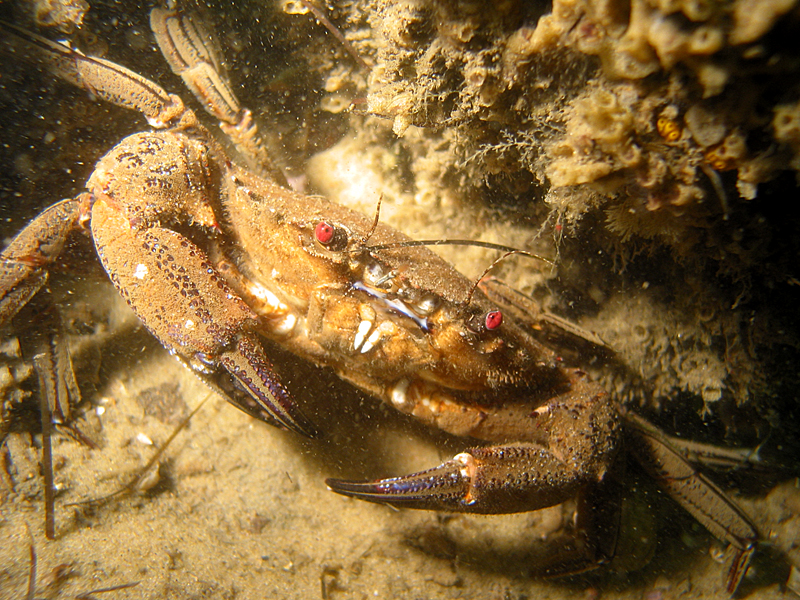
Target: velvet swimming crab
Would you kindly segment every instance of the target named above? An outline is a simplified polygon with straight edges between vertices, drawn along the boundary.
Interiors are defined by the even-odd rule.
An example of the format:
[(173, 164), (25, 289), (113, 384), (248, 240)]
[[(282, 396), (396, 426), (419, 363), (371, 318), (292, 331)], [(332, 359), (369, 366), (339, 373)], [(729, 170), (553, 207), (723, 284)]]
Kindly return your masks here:
[[(98, 97), (140, 111), (155, 130), (127, 137), (98, 162), (81, 196), (52, 205), (27, 226), (0, 255), (0, 321), (7, 322), (41, 290), (69, 234), (90, 232), (104, 270), (146, 327), (168, 349), (233, 404), (254, 417), (310, 437), (319, 434), (272, 370), (258, 339), (262, 335), (312, 363), (332, 368), (340, 377), (403, 412), (444, 431), (491, 444), (466, 450), (436, 468), (402, 477), (372, 482), (327, 480), (332, 490), (362, 499), (413, 508), (487, 514), (529, 511), (557, 504), (577, 495), (589, 496), (611, 478), (622, 449), (627, 446), (682, 505), (731, 548), (726, 588), (733, 593), (744, 574), (758, 535), (748, 518), (714, 485), (689, 464), (677, 442), (614, 404), (604, 390), (579, 369), (563, 367), (556, 352), (537, 340), (534, 323), (514, 318), (488, 283), (479, 288), (436, 255), (390, 227), (331, 202), (291, 191), (264, 151), (249, 112), (239, 106), (224, 77), (207, 34), (193, 18), (174, 10), (154, 9), (150, 22), (165, 57), (230, 137), (248, 168), (238, 165), (178, 97), (117, 64), (89, 56), (4, 23), (6, 51), (45, 68)], [(562, 570), (572, 572), (609, 559), (616, 549), (613, 535)], [(68, 377), (68, 358), (61, 358), (57, 376)]]

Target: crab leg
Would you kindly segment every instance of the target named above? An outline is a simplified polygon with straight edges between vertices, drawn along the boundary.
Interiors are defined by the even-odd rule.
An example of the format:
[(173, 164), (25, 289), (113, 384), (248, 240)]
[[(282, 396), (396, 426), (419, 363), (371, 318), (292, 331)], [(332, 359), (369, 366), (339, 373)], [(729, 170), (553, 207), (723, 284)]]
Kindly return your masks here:
[(27, 62), (44, 66), (53, 74), (78, 88), (82, 88), (99, 98), (125, 108), (141, 112), (153, 128), (160, 128), (171, 126), (187, 126), (197, 121), (191, 111), (185, 110), (183, 103), (179, 97), (168, 93), (156, 84), (128, 69), (110, 61), (86, 55), (63, 44), (57, 43), (0, 20), (0, 27), (12, 35), (2, 41), (9, 53), (20, 55), (21, 59)]
[(52, 456), (52, 414), (49, 408), (57, 395), (53, 385), (53, 379), (47, 376), (50, 366), (46, 354), (36, 354), (33, 359), (36, 370), (39, 376), (39, 382), (40, 390), (39, 401), (42, 429), (42, 443), (45, 508), (45, 536), (51, 540), (55, 539), (55, 491)]
[(558, 504), (572, 497), (585, 486), (602, 480), (616, 451), (619, 426), (613, 415), (607, 396), (595, 386), (576, 376), (573, 380), (573, 390), (534, 409), (522, 405), (517, 413), (488, 411), (481, 426), (484, 432), (504, 430), (503, 423), (507, 421), (524, 421), (531, 433), (528, 441), (468, 449), (438, 467), (401, 477), (370, 482), (359, 482), (330, 479), (325, 483), (335, 492), (365, 500), (410, 508), (485, 514), (501, 514), (534, 510)]
[(332, 491), (364, 500), (407, 508), (486, 514), (502, 514), (535, 510), (558, 504), (574, 496), (587, 481), (576, 471), (543, 448), (532, 445), (511, 445), (469, 449), (437, 467), (405, 476), (371, 482), (355, 482), (328, 478), (325, 482)]
[(634, 455), (643, 467), (661, 486), (669, 495), (719, 539), (729, 544), (729, 561), (727, 565), (726, 587), (729, 594), (734, 594), (746, 572), (759, 536), (756, 527), (743, 511), (716, 485), (691, 465), (670, 442), (668, 437), (656, 427), (634, 414), (627, 412), (623, 415), (629, 432), (628, 442), (633, 445)]
[(185, 84), (203, 105), (207, 112), (219, 119), (221, 129), (229, 136), (248, 163), (248, 167), (286, 186), (284, 175), (274, 164), (264, 146), (256, 124), (249, 109), (242, 108), (231, 88), (219, 58), (219, 49), (215, 37), (202, 24), (201, 20), (188, 13), (156, 7), (151, 12), (150, 21), (152, 30), (162, 53), (174, 72), (182, 78)]
[(27, 308), (25, 318), (36, 323), (36, 327), (18, 332), (23, 356), (32, 358), (39, 380), (41, 396), (48, 399), (48, 412), (51, 416), (50, 421), (86, 445), (91, 447), (95, 444), (70, 423), (72, 419), (72, 407), (80, 405), (81, 393), (76, 380), (68, 345), (61, 320), (61, 316), (48, 293), (41, 293)]
[(45, 284), (48, 278), (47, 267), (60, 255), (69, 234), (77, 228), (81, 213), (81, 199), (62, 201), (51, 206), (25, 227), (0, 255), (0, 326), (7, 324)]
[[(48, 280), (48, 267), (60, 254), (69, 235), (78, 228), (84, 208), (83, 198), (59, 202), (48, 208), (29, 224), (0, 255), (0, 326), (5, 325), (27, 306), (29, 314), (37, 314), (36, 323), (43, 328), (20, 336), (20, 342), (24, 353), (32, 359), (39, 379), (45, 503), (46, 523), (45, 532), (48, 539), (55, 538), (54, 499), (51, 436), (52, 424), (68, 424), (71, 405), (80, 403), (80, 391), (76, 382), (68, 347), (62, 332), (60, 318), (51, 305), (39, 295), (35, 307), (29, 304)], [(87, 439), (76, 429), (70, 428), (83, 442)]]
[(224, 282), (201, 249), (185, 237), (169, 229), (154, 227), (137, 230), (110, 198), (101, 198), (95, 202), (92, 213), (92, 230), (97, 252), (105, 269), (120, 293), (152, 334), (172, 353), (180, 357), (214, 387), (218, 388), (220, 366), (234, 377), (246, 395), (246, 401), (237, 393), (225, 393), (230, 402), (249, 414), (258, 416), (249, 402), (255, 401), (268, 416), (267, 420), (309, 437), (319, 435), (312, 424), (300, 413), (275, 374), (252, 332), (259, 325), (256, 315)]
[(201, 21), (187, 14), (161, 8), (156, 8), (151, 11), (150, 18), (151, 29), (162, 53), (174, 72), (181, 77), (186, 85), (201, 102), (207, 111), (221, 121), (228, 123), (235, 123), (240, 119), (242, 109), (230, 86), (224, 73), (217, 52), (217, 45), (214, 41), (210, 32), (204, 28)]

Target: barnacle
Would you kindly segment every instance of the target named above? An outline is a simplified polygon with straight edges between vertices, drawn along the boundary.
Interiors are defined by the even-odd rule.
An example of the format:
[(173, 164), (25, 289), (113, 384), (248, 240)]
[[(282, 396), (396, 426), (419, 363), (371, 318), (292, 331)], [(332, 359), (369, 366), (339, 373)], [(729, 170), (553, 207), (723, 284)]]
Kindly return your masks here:
[(675, 120), (663, 114), (657, 118), (656, 127), (659, 135), (669, 142), (675, 142), (682, 136), (682, 130), (679, 123)]

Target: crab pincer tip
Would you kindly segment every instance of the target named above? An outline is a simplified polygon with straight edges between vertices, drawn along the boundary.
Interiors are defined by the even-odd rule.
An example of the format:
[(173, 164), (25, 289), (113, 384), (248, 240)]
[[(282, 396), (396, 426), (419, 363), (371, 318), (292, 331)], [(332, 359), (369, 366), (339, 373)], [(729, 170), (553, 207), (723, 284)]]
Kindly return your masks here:
[(367, 501), (393, 505), (399, 507), (430, 510), (463, 510), (467, 490), (467, 486), (456, 461), (449, 461), (439, 466), (425, 471), (394, 478), (371, 481), (353, 481), (330, 478), (325, 481), (328, 488), (337, 493)]

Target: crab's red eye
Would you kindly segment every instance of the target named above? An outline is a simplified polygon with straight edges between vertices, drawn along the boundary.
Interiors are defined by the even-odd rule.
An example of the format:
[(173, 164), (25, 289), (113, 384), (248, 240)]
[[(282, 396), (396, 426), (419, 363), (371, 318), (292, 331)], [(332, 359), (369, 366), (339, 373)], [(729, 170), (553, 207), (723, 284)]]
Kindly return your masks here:
[(335, 234), (335, 229), (329, 222), (321, 221), (316, 225), (315, 232), (315, 237), (318, 242), (323, 245), (328, 245), (333, 241)]
[(494, 310), (487, 313), (485, 317), (485, 326), (487, 330), (494, 330), (498, 328), (502, 323), (503, 317), (502, 312), (498, 310)]

